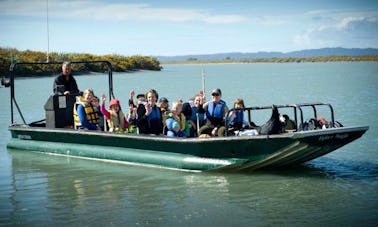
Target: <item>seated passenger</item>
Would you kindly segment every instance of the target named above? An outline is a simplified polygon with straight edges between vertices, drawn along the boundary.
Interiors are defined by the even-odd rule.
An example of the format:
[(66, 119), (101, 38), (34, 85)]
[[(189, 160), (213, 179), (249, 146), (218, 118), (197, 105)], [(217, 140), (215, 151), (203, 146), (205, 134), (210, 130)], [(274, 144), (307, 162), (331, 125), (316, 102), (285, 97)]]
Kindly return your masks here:
[(283, 124), (283, 128), (282, 126), (283, 132), (294, 131), (298, 128), (297, 127), (295, 121), (291, 120), (287, 114), (284, 114), (280, 116), (280, 120)]
[(74, 105), (74, 113), (73, 111), (74, 119), (74, 124), (76, 129), (100, 130), (102, 129), (99, 127), (100, 119), (99, 114), (96, 108), (91, 104), (92, 100), (94, 97), (93, 90), (91, 89), (87, 89), (83, 92), (83, 96), (77, 97), (77, 101)]
[(147, 92), (145, 96), (147, 100), (146, 104), (145, 102), (140, 103), (137, 109), (137, 117), (138, 115), (137, 125), (139, 129), (139, 133), (146, 134), (154, 134), (158, 135), (162, 133), (163, 131), (163, 126), (162, 115), (161, 111), (156, 104), (156, 102), (158, 98), (158, 93), (153, 89), (152, 89)]
[(206, 115), (206, 124), (199, 129), (199, 133), (200, 135), (205, 134), (211, 136), (224, 136), (225, 128), (225, 118), (228, 111), (228, 106), (227, 108), (226, 102), (221, 99), (222, 95), (221, 90), (218, 88), (212, 91), (212, 100), (208, 102), (203, 105), (203, 108), (200, 107), (200, 112), (204, 112)]
[(127, 119), (129, 123), (129, 129), (133, 129), (132, 130), (137, 127), (137, 108), (141, 102), (145, 102), (145, 95), (143, 94), (138, 94), (137, 97), (136, 104), (134, 104), (133, 98), (135, 94), (134, 90), (131, 90), (130, 92), (129, 105), (129, 110), (127, 114)]
[(160, 99), (158, 104), (157, 104), (161, 111), (163, 113), (167, 111), (169, 111), (169, 102), (167, 98), (163, 97), (161, 98)]
[(205, 116), (204, 112), (202, 113), (199, 112), (200, 107), (201, 105), (202, 107), (204, 98), (203, 97), (203, 93), (200, 92), (198, 95), (196, 95), (193, 101), (189, 101), (191, 111), (185, 109), (187, 108), (184, 102), (183, 111), (191, 128), (191, 136), (198, 136), (198, 129), (204, 125), (205, 123)]
[(240, 130), (248, 126), (248, 121), (247, 123), (244, 119), (244, 113), (243, 109), (245, 108), (244, 101), (244, 100), (239, 98), (235, 100), (234, 105), (234, 110), (229, 113), (228, 120), (228, 132), (232, 133), (238, 130)]
[(189, 128), (187, 124), (185, 116), (181, 112), (183, 103), (179, 102), (174, 102), (172, 106), (172, 110), (168, 113), (165, 118), (166, 118), (165, 123), (167, 130), (167, 136), (172, 137), (182, 137), (186, 136), (186, 130), (189, 136)]
[(109, 104), (109, 106), (110, 110), (108, 111), (105, 107), (105, 99), (106, 99), (105, 95), (102, 95), (102, 99), (101, 110), (102, 114), (106, 117), (109, 128), (109, 132), (122, 132), (126, 131), (127, 128), (128, 130), (129, 125), (128, 121), (127, 121), (123, 112), (120, 105), (120, 101), (117, 99), (112, 99)]

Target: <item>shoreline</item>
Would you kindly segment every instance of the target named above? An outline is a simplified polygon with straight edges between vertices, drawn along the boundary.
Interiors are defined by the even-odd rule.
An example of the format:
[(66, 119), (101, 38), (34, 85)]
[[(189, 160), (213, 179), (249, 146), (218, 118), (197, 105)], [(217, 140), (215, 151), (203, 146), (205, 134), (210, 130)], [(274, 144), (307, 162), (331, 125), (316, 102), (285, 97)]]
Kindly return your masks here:
[(248, 58), (242, 59), (244, 58), (236, 59), (229, 58), (223, 59), (192, 59), (172, 61), (160, 61), (161, 64), (201, 64), (216, 63), (214, 64), (221, 63), (306, 63), (325, 62), (323, 63), (330, 62), (373, 62), (378, 61), (378, 55), (363, 55), (359, 56), (329, 56), (307, 57), (300, 57), (296, 58), (292, 57), (282, 58)]

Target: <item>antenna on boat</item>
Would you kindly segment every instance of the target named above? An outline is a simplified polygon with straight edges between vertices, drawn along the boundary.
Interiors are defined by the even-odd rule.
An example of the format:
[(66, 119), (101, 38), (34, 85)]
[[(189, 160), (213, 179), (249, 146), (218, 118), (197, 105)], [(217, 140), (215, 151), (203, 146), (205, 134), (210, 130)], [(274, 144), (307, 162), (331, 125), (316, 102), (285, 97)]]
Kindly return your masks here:
[(49, 8), (48, 4), (48, 0), (46, 0), (46, 18), (47, 34), (47, 57), (46, 61), (47, 63), (50, 62), (49, 53), (49, 12), (48, 8)]

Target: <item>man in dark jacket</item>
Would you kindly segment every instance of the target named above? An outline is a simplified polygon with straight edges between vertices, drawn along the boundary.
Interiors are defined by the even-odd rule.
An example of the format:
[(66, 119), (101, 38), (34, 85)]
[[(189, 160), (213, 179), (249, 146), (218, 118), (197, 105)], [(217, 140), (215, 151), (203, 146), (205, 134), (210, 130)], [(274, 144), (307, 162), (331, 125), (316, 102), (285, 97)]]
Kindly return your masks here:
[(65, 95), (76, 94), (80, 93), (75, 79), (72, 75), (71, 72), (71, 67), (70, 62), (64, 62), (62, 65), (62, 74), (56, 77), (54, 81), (53, 90), (54, 94)]

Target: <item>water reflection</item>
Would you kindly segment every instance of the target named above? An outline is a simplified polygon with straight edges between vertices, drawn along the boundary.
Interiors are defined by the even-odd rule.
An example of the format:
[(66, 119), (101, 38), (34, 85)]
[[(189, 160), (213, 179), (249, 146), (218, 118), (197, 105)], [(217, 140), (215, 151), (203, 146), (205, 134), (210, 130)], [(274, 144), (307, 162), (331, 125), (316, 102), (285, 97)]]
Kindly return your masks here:
[[(366, 195), (376, 190), (364, 181), (349, 183), (350, 179), (341, 180), (333, 175), (327, 170), (317, 167), (318, 163), (293, 168), (270, 171), (260, 171), (253, 174), (239, 173), (228, 174), (215, 172), (209, 173), (193, 173), (149, 168), (55, 156), (16, 150), (9, 150), (12, 160), (12, 189), (9, 189), (11, 195), (3, 212), (6, 216), (6, 223), (16, 223), (20, 225), (38, 225), (43, 222), (49, 225), (77, 225), (78, 223), (88, 225), (178, 225), (256, 225), (285, 224), (289, 220), (295, 220), (299, 224), (315, 223), (321, 215), (324, 219), (319, 223), (327, 224), (358, 223), (361, 218), (355, 218), (356, 214), (366, 218), (365, 223), (373, 221), (378, 199)], [(324, 212), (333, 214), (324, 218)]]
[[(84, 160), (74, 158), (55, 156), (16, 150), (9, 150), (12, 157), (13, 197), (10, 201), (11, 210), (10, 221), (16, 221), (20, 223), (30, 223), (30, 219), (42, 220), (48, 217), (53, 224), (73, 224), (78, 218), (85, 222), (94, 223), (98, 222), (113, 223), (115, 216), (118, 223), (127, 223), (138, 224), (142, 220), (144, 224), (163, 223), (188, 219), (193, 215), (199, 215), (195, 207), (190, 208), (191, 204), (196, 204), (202, 200), (201, 195), (217, 195), (221, 197), (227, 197), (229, 184), (226, 177), (213, 175), (202, 175), (159, 169), (154, 169)], [(173, 210), (189, 209), (196, 212), (179, 215), (171, 212)], [(197, 193), (199, 189), (207, 192)], [(39, 206), (43, 209), (33, 209)], [(24, 208), (26, 212), (21, 212)]]

